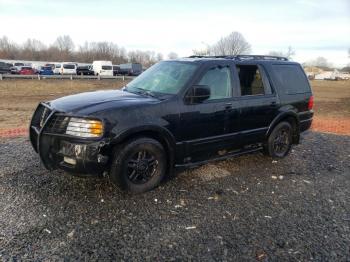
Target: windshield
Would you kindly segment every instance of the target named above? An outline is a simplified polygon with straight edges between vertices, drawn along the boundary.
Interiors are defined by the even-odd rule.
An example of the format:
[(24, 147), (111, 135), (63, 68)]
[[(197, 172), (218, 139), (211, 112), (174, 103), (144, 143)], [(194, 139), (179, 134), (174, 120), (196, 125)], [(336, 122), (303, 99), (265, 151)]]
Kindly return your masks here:
[(52, 70), (52, 68), (47, 66), (48, 67), (42, 67), (42, 70)]
[(177, 94), (193, 74), (197, 67), (197, 65), (192, 63), (176, 62), (164, 61), (166, 62), (160, 62), (156, 64), (147, 70), (127, 85), (127, 91), (134, 91), (141, 90), (165, 94)]

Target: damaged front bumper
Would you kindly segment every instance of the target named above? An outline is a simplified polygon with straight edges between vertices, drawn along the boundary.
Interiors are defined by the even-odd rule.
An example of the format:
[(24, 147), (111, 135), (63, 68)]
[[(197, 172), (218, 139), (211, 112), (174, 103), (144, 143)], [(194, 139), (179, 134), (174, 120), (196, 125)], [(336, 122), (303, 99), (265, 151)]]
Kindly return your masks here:
[(68, 116), (54, 110), (48, 105), (42, 102), (37, 108), (33, 116), (30, 126), (29, 134), (31, 143), (35, 151), (38, 153), (43, 164), (47, 169), (52, 170), (59, 168), (71, 172), (83, 174), (99, 175), (105, 170), (108, 160), (107, 150), (108, 146), (107, 140), (103, 138), (81, 138), (65, 134), (65, 127), (71, 116)]

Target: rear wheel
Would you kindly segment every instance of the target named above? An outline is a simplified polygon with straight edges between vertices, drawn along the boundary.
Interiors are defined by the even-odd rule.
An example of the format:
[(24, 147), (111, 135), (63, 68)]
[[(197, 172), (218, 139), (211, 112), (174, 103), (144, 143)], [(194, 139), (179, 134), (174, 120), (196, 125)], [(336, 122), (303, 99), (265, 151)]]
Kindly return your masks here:
[(287, 122), (282, 122), (275, 126), (269, 137), (267, 142), (266, 149), (267, 153), (272, 157), (277, 158), (282, 158), (286, 156), (289, 152), (291, 148), (292, 140), (292, 126)]
[(122, 188), (133, 193), (142, 193), (150, 190), (158, 186), (161, 181), (165, 176), (167, 164), (167, 160), (165, 151), (162, 145), (156, 140), (149, 138), (137, 138), (117, 147), (114, 153), (114, 157), (110, 172), (110, 177), (113, 182)]

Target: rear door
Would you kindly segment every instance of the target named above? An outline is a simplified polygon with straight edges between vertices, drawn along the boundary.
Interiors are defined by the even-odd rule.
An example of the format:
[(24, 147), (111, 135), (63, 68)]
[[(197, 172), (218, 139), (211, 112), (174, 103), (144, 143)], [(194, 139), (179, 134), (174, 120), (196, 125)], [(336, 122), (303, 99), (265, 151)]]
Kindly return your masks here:
[(277, 114), (279, 103), (276, 94), (272, 88), (267, 74), (262, 65), (253, 63), (249, 64), (243, 63), (245, 64), (236, 64), (236, 74), (239, 81), (239, 95), (237, 102), (240, 108), (239, 124), (240, 138), (240, 144), (249, 144), (263, 141), (266, 133), (270, 124)]

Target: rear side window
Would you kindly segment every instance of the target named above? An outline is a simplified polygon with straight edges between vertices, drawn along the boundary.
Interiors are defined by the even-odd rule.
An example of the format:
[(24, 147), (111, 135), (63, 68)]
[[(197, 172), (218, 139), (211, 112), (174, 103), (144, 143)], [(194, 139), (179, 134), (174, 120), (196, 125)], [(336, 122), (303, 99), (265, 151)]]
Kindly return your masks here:
[(240, 82), (241, 94), (241, 96), (256, 95), (263, 95), (265, 94), (265, 90), (263, 82), (263, 78), (261, 73), (257, 65), (237, 65), (237, 70)]
[(282, 86), (282, 88), (285, 94), (292, 94), (305, 93), (310, 92), (310, 87), (306, 77), (304, 73), (301, 68), (297, 65), (292, 65), (274, 64), (276, 65), (272, 65), (274, 73)]

